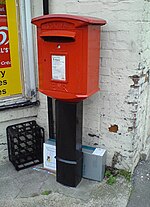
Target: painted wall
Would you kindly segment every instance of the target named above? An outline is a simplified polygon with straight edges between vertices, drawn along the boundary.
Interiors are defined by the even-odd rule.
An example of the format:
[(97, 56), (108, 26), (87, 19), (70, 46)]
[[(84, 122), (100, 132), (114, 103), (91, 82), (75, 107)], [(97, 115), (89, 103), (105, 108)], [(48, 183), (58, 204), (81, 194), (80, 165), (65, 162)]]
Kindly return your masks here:
[[(50, 0), (50, 9), (51, 13), (65, 13), (98, 17), (107, 20), (107, 25), (102, 27), (100, 64), (100, 91), (84, 101), (84, 113), (83, 144), (94, 146), (98, 146), (107, 149), (107, 165), (111, 165), (118, 168), (123, 168), (129, 170), (133, 170), (141, 156), (145, 158), (148, 154), (150, 146), (150, 141), (149, 137), (150, 133), (149, 121), (150, 123), (149, 82), (150, 56), (149, 48), (150, 36), (150, 2), (145, 0), (124, 1), (118, 0)], [(47, 106), (47, 101), (46, 96), (39, 94), (40, 106), (36, 107), (22, 109), (18, 109), (0, 112), (0, 160), (4, 159), (7, 151), (5, 130), (6, 126), (18, 122), (35, 118), (39, 124), (45, 128), (47, 139), (48, 137)], [(42, 1), (32, 0), (32, 17), (42, 15)], [(35, 61), (37, 69), (36, 33), (34, 28)]]
[(26, 121), (35, 120), (37, 116), (38, 108), (36, 107), (27, 107), (23, 108), (17, 109), (12, 109), (1, 111), (0, 112), (0, 163), (6, 162), (4, 161), (9, 159), (8, 158), (7, 143), (6, 133), (6, 130), (7, 126), (13, 125), (19, 123), (25, 122)]
[(150, 34), (149, 30), (150, 20), (150, 2), (142, 0), (127, 1), (113, 0), (64, 0), (63, 2), (60, 0), (50, 0), (50, 13), (65, 13), (98, 17), (107, 20), (107, 25), (102, 28), (100, 66), (100, 92), (96, 94), (84, 101), (84, 118), (83, 139), (83, 143), (88, 145), (101, 147), (107, 149), (108, 154), (107, 159), (107, 164), (116, 167), (131, 170), (135, 167), (141, 155), (148, 154), (150, 144), (148, 140), (149, 134), (149, 112), (148, 108), (149, 104), (149, 62), (150, 58), (149, 47)]
[[(41, 105), (38, 107), (33, 106), (13, 109), (7, 109), (3, 111), (0, 110), (0, 164), (4, 162), (6, 161), (4, 160), (8, 160), (7, 142), (6, 133), (6, 127), (14, 124), (21, 123), (27, 121), (33, 120), (37, 120), (37, 116), (39, 117), (38, 121), (39, 125), (40, 123), (40, 115), (38, 116), (39, 109), (42, 115), (42, 110), (44, 106), (42, 104), (42, 99), (44, 102), (44, 98), (40, 98), (41, 100)], [(42, 11), (42, 9), (38, 3), (38, 5), (39, 9), (36, 10), (38, 13), (38, 10)], [(44, 127), (44, 123), (46, 123), (47, 122), (43, 120), (42, 126), (43, 125)], [(4, 101), (4, 105), (7, 104), (7, 100), (6, 103)], [(36, 48), (35, 50), (35, 55), (36, 53)], [(35, 70), (37, 69), (36, 67)], [(15, 98), (14, 101), (15, 103)], [(42, 1), (40, 2), (42, 3)], [(40, 5), (42, 6), (42, 4)], [(35, 5), (34, 8), (35, 9)], [(46, 119), (46, 116), (45, 117)]]

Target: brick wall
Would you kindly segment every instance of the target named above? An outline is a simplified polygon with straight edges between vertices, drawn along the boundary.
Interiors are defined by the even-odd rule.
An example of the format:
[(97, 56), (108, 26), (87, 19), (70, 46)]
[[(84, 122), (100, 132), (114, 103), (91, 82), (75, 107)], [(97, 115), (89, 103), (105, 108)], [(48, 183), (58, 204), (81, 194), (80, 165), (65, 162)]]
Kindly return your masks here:
[(149, 57), (150, 55), (148, 50), (149, 44), (149, 28), (150, 2), (142, 0), (127, 1), (115, 0), (51, 0), (50, 7), (51, 13), (65, 13), (98, 17), (107, 20), (107, 25), (102, 28), (100, 66), (100, 92), (96, 94), (84, 101), (84, 117), (83, 140), (84, 144), (106, 148), (108, 152), (107, 160), (107, 164), (120, 168), (131, 170), (135, 167), (139, 159), (141, 152), (147, 153), (146, 148), (148, 149), (147, 137), (150, 130), (148, 126), (149, 118), (149, 110), (148, 112), (149, 98), (148, 94), (149, 86), (148, 82), (149, 78)]
[(6, 130), (7, 126), (13, 125), (19, 123), (26, 122), (24, 121), (36, 120), (37, 116), (38, 108), (36, 107), (26, 107), (24, 108), (16, 109), (12, 109), (1, 111), (0, 112), (0, 164), (8, 160), (7, 140), (6, 134)]
[[(47, 126), (45, 127), (46, 123), (46, 121), (41, 118), (41, 115), (45, 106), (45, 103), (44, 98), (40, 98), (41, 102), (41, 103), (40, 107), (28, 107), (12, 109), (7, 109), (3, 111), (0, 111), (0, 164), (8, 160), (7, 140), (6, 135), (6, 127), (14, 124), (21, 123), (26, 121), (35, 120), (40, 124), (42, 120), (42, 126), (43, 126), (47, 129)], [(34, 8), (33, 6), (32, 11), (35, 15), (38, 15), (42, 14), (42, 2), (41, 0), (41, 4), (34, 4)], [(37, 59), (35, 56), (35, 63), (37, 63)], [(35, 49), (35, 55), (36, 53), (36, 47)], [(46, 110), (43, 113), (46, 114)], [(45, 114), (45, 119), (46, 119), (46, 115)], [(37, 119), (38, 116), (38, 121)], [(44, 105), (43, 103), (44, 101)], [(40, 110), (40, 114), (39, 113)]]
[(137, 76), (138, 81), (136, 84), (138, 93), (136, 97), (137, 97), (137, 105), (136, 110), (137, 114), (135, 118), (136, 120), (136, 124), (134, 132), (134, 138), (133, 143), (134, 151), (133, 160), (133, 164), (136, 163), (140, 156), (141, 154), (142, 158), (144, 158), (149, 155), (150, 143), (150, 129), (149, 125), (150, 121), (150, 108), (149, 110), (150, 103), (150, 99), (149, 92), (150, 88), (149, 83), (150, 61), (150, 46), (149, 42), (150, 38), (150, 1), (146, 0), (147, 1), (143, 1), (143, 10), (140, 27), (140, 52), (139, 50), (140, 59)]
[[(59, 0), (50, 0), (50, 9), (51, 13), (65, 13), (98, 17), (107, 20), (107, 25), (102, 27), (100, 65), (100, 91), (84, 101), (84, 111), (83, 144), (94, 146), (98, 146), (107, 149), (107, 165), (111, 165), (118, 168), (122, 168), (133, 171), (142, 153), (142, 157), (147, 157), (150, 146), (150, 126), (149, 128), (150, 116), (149, 78), (150, 58), (149, 46), (150, 32), (150, 2), (145, 0)], [(12, 110), (0, 112), (0, 152), (3, 150), (4, 154), (0, 154), (0, 161), (6, 152), (6, 138), (5, 129), (8, 125), (22, 121), (30, 120), (35, 118), (39, 124), (45, 127), (47, 139), (48, 137), (47, 106), (47, 97), (39, 93), (39, 98), (41, 103), (39, 107)], [(33, 17), (42, 15), (42, 1), (38, 2), (35, 0), (32, 1), (32, 11)], [(37, 68), (36, 35), (34, 31), (35, 56), (36, 70)]]

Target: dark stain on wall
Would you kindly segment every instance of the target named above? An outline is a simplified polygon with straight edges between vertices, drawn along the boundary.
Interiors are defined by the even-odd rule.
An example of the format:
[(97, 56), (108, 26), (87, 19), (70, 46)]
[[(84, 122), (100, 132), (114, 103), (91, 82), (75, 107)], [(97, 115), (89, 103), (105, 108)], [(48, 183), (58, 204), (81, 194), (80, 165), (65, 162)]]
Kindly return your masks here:
[(99, 138), (99, 136), (95, 134), (90, 134), (89, 132), (88, 136), (93, 137)]

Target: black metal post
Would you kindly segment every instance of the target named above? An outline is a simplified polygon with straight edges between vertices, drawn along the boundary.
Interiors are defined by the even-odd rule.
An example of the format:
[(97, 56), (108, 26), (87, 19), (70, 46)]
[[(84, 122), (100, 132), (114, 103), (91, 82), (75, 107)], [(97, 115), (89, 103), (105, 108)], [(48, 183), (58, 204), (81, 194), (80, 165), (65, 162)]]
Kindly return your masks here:
[[(53, 111), (53, 107), (52, 98), (48, 97), (47, 96), (48, 110), (48, 115), (49, 131), (49, 136), (52, 140), (53, 139), (55, 138), (54, 129), (54, 124)], [(49, 0), (43, 0), (43, 14), (45, 15), (49, 14)]]
[(54, 124), (53, 109), (53, 102), (52, 98), (48, 97), (47, 96), (48, 110), (48, 117), (49, 131), (49, 138), (52, 139), (57, 138), (55, 137), (54, 128)]
[(49, 14), (49, 0), (43, 0), (43, 14), (45, 15)]
[(56, 170), (57, 176), (57, 181), (62, 184), (73, 187), (76, 187), (81, 180), (82, 176), (82, 128), (83, 106), (83, 102), (75, 103), (65, 102), (57, 100), (55, 105), (56, 107), (56, 154), (57, 166)]

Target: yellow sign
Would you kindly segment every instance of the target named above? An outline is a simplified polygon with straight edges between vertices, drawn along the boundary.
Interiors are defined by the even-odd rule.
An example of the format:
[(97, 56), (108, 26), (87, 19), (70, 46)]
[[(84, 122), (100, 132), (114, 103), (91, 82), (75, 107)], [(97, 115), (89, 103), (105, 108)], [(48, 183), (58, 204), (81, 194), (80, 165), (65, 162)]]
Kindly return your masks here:
[(7, 4), (1, 2), (5, 2), (4, 0), (0, 0), (0, 98), (3, 97), (8, 97), (14, 95), (22, 94), (21, 74), (20, 70), (20, 66), (19, 45), (18, 30), (17, 26), (16, 5), (15, 0), (6, 0), (6, 3)]

